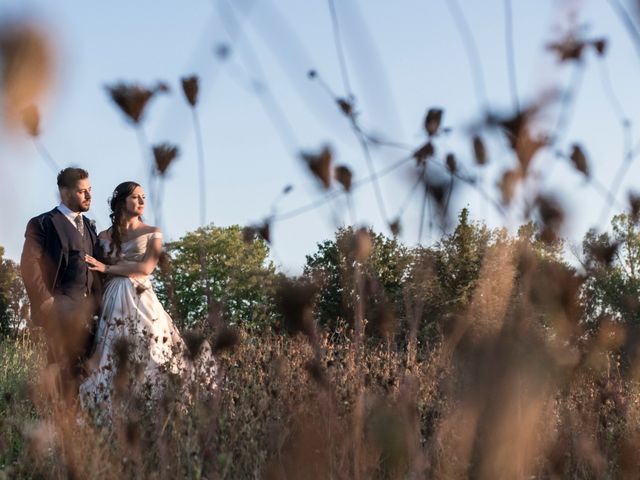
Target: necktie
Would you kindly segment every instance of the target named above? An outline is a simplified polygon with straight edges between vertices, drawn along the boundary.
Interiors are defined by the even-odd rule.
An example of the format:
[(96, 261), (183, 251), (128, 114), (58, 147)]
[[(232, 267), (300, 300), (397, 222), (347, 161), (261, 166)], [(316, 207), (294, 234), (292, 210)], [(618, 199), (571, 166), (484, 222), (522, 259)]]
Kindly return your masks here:
[(75, 217), (75, 221), (76, 227), (82, 238), (84, 235), (84, 224), (83, 219), (81, 214), (79, 214)]

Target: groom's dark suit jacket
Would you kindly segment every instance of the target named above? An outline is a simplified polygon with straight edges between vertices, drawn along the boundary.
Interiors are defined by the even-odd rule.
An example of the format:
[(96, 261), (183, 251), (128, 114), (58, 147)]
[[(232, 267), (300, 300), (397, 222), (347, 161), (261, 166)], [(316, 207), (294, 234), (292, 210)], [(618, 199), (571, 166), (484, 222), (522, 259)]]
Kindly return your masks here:
[(89, 300), (97, 307), (101, 297), (101, 282), (97, 272), (90, 271), (84, 261), (84, 253), (100, 258), (100, 250), (95, 228), (84, 215), (85, 234), (83, 238), (74, 226), (58, 209), (54, 209), (33, 218), (28, 222), (20, 266), (24, 283), (30, 300), (33, 320), (37, 325), (46, 326), (47, 318), (41, 318), (40, 308), (43, 303), (52, 296), (57, 300), (62, 297), (67, 305), (85, 303)]

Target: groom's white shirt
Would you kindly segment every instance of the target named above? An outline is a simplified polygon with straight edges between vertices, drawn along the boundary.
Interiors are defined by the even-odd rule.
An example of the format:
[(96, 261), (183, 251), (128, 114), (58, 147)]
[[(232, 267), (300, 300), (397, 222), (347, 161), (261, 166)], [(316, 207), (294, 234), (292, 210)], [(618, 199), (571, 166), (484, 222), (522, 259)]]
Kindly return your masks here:
[(78, 215), (82, 215), (82, 213), (74, 212), (70, 209), (63, 203), (60, 203), (57, 207), (57, 208), (71, 223), (74, 227), (75, 228), (76, 226), (75, 219)]

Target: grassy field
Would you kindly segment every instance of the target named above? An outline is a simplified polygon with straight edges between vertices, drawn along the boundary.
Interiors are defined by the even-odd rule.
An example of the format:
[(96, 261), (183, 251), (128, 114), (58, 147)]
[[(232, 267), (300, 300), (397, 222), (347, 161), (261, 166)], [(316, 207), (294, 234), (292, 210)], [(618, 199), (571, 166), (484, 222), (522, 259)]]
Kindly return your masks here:
[(303, 336), (291, 337), (269, 332), (255, 334), (241, 333), (239, 345), (218, 355), (220, 387), (214, 396), (200, 397), (183, 409), (180, 398), (167, 398), (150, 409), (131, 407), (108, 429), (77, 421), (77, 413), (48, 396), (50, 378), (36, 344), (27, 337), (2, 341), (0, 354), (2, 426), (0, 476), (12, 478), (468, 478), (634, 478), (638, 470), (639, 411), (640, 396), (636, 381), (614, 374), (604, 343), (595, 346), (575, 364), (569, 352), (553, 351), (552, 340), (529, 330), (504, 332), (500, 336), (468, 338), (452, 352), (446, 342), (411, 356), (375, 341), (365, 344), (359, 355), (346, 330), (318, 337), (315, 347)]

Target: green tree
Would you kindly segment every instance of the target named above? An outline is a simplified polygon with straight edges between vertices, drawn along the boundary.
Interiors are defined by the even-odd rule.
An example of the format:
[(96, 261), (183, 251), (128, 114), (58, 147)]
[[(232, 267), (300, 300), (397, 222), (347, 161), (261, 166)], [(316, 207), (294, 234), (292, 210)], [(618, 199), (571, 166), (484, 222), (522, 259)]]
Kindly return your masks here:
[(596, 326), (600, 318), (611, 317), (628, 325), (640, 325), (640, 227), (628, 214), (619, 214), (612, 219), (612, 232), (599, 234), (592, 230), (586, 233), (583, 241), (584, 267), (586, 271), (586, 278), (583, 288), (583, 295), (587, 325)]
[(28, 315), (28, 300), (24, 286), (19, 271), (18, 265), (9, 259), (4, 259), (4, 248), (0, 246), (0, 335), (5, 336), (15, 334)]
[(177, 241), (164, 245), (169, 261), (169, 268), (160, 268), (156, 276), (156, 287), (159, 298), (166, 304), (181, 326), (191, 328), (205, 323), (208, 316), (207, 307), (207, 295), (213, 304), (221, 306), (225, 320), (231, 324), (240, 324), (246, 327), (256, 327), (271, 321), (273, 314), (273, 298), (276, 274), (274, 264), (268, 259), (269, 247), (261, 238), (245, 241), (242, 228), (236, 225), (228, 227), (208, 226), (188, 233)]
[(458, 224), (452, 234), (447, 235), (435, 245), (435, 267), (438, 280), (443, 293), (443, 299), (450, 309), (458, 310), (466, 307), (470, 300), (480, 271), (485, 254), (496, 234), (488, 229), (484, 223), (470, 221), (468, 208), (463, 208), (458, 217)]
[[(351, 226), (337, 229), (334, 239), (317, 244), (317, 252), (307, 256), (304, 274), (319, 281), (322, 285), (316, 305), (316, 318), (320, 324), (329, 328), (334, 328), (340, 320), (352, 323), (354, 306), (357, 298), (354, 280), (354, 267), (357, 261), (353, 254), (356, 233)], [(404, 315), (403, 287), (411, 257), (407, 248), (396, 240), (374, 232), (369, 228), (368, 233), (371, 240), (371, 250), (364, 263), (358, 265), (364, 284), (365, 318), (369, 321), (367, 327), (371, 333), (376, 329), (389, 330), (394, 319)]]

